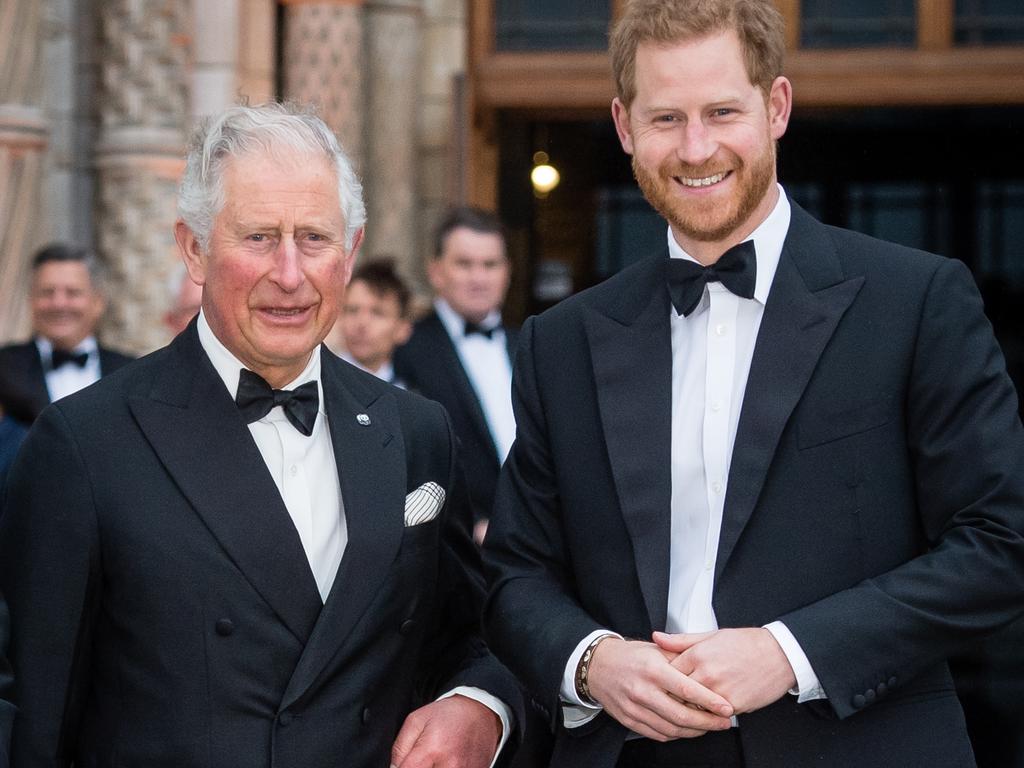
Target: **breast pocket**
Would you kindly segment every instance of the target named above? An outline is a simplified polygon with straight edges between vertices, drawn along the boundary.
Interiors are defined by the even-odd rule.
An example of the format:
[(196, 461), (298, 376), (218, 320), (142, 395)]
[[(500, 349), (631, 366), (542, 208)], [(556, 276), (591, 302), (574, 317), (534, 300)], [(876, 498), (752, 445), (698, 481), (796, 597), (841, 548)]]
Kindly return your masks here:
[(441, 517), (430, 521), (407, 527), (404, 530), (399, 550), (399, 557), (412, 553), (425, 551), (437, 548), (440, 540), (441, 530)]
[(854, 406), (847, 406), (839, 410), (822, 413), (807, 414), (798, 422), (797, 442), (799, 449), (806, 449), (836, 441), (866, 432), (889, 423), (893, 417), (890, 397), (884, 397)]

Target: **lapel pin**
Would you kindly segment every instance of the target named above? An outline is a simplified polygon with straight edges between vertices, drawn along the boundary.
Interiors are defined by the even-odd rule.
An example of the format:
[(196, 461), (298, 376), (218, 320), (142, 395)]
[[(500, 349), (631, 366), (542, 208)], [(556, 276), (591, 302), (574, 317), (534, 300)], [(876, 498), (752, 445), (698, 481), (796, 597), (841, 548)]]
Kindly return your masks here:
[(370, 417), (366, 414), (361, 413), (356, 416), (356, 419), (359, 424), (363, 426), (369, 426), (371, 423)]

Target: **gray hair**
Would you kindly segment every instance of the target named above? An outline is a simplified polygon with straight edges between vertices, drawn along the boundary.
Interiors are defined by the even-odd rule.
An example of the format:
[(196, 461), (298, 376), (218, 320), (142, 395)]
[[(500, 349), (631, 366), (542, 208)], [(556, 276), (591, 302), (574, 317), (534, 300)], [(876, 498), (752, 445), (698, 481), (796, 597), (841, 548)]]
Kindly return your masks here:
[(361, 185), (350, 160), (340, 146), (333, 132), (310, 108), (288, 103), (268, 103), (256, 106), (236, 105), (205, 120), (197, 127), (189, 142), (185, 171), (178, 195), (178, 215), (193, 232), (204, 250), (208, 248), (214, 219), (224, 206), (223, 173), (229, 160), (254, 151), (269, 152), (282, 148), (323, 155), (335, 167), (341, 211), (345, 222), (345, 248), (351, 249), (356, 234), (365, 224), (366, 214)]

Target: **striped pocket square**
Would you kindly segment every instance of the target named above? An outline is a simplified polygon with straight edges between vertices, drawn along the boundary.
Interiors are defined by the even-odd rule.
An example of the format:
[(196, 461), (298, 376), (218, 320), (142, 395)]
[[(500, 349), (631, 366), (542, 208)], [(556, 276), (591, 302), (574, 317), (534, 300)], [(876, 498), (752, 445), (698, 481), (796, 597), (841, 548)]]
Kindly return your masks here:
[(442, 508), (445, 498), (445, 490), (435, 482), (427, 482), (408, 494), (405, 503), (405, 526), (409, 527), (428, 522), (436, 518)]

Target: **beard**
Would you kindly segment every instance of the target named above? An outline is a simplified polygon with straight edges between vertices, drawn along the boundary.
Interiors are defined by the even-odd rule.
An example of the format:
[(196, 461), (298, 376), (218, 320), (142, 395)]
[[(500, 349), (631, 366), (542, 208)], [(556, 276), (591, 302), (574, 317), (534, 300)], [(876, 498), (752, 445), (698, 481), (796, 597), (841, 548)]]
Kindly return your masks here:
[[(776, 162), (776, 146), (774, 141), (769, 141), (767, 149), (747, 164), (734, 154), (727, 164), (715, 159), (697, 167), (691, 166), (668, 160), (653, 171), (638, 162), (635, 153), (632, 157), (633, 172), (645, 198), (674, 229), (689, 239), (699, 242), (718, 242), (726, 239), (745, 224), (763, 200), (773, 182)], [(721, 172), (723, 166), (730, 168), (738, 187), (726, 202), (712, 195), (704, 199), (682, 200), (675, 190), (678, 185), (674, 178), (706, 178)]]

